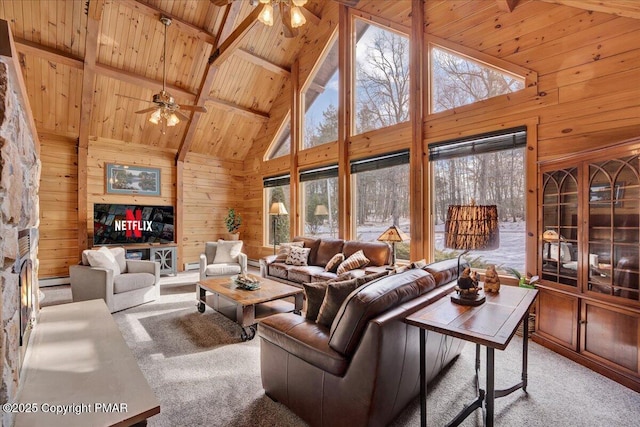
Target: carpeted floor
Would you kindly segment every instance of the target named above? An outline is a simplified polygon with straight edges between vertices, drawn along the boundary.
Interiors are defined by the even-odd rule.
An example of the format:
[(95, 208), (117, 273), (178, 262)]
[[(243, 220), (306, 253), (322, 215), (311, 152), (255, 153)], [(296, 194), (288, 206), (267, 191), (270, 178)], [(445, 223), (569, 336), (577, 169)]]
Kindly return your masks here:
[[(183, 284), (190, 276), (163, 279), (160, 300), (113, 314), (115, 319), (146, 377), (161, 403), (161, 413), (149, 419), (149, 426), (305, 426), (303, 422), (283, 406), (266, 397), (261, 386), (258, 338), (248, 342), (241, 342), (237, 325), (209, 308), (201, 315), (195, 308), (195, 284)], [(529, 348), (529, 381), (528, 394), (520, 390), (496, 401), (496, 426), (637, 426), (640, 395), (532, 342)], [(474, 397), (473, 372), (475, 345), (467, 344), (463, 353), (436, 381), (429, 385), (428, 406), (428, 425), (444, 426), (458, 411)], [(516, 336), (506, 351), (496, 351), (496, 387), (505, 388), (520, 380), (521, 338)], [(417, 397), (400, 415), (391, 426), (418, 426), (420, 410)], [(477, 410), (462, 426), (482, 426), (481, 411)], [(64, 289), (45, 288), (46, 300), (54, 301), (53, 292), (60, 292), (56, 300), (64, 300)]]

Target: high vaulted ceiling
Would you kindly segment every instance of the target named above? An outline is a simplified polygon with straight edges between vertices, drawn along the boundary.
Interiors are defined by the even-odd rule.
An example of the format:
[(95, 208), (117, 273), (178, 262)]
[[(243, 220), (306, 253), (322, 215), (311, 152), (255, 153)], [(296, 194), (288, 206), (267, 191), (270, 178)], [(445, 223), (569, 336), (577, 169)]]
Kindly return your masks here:
[[(264, 129), (275, 100), (283, 94), (292, 64), (305, 48), (317, 42), (314, 32), (330, 0), (310, 0), (307, 4), (307, 22), (294, 37), (287, 37), (278, 17), (273, 28), (257, 22), (258, 2), (247, 0), (92, 0), (88, 1), (56, 0), (2, 0), (0, 4), (0, 18), (9, 20), (20, 58), (38, 132), (76, 138), (82, 146), (92, 139), (117, 140), (173, 150), (182, 159), (190, 152), (232, 159), (244, 159), (254, 140)], [(624, 0), (547, 0), (543, 2), (528, 0), (460, 1), (428, 0), (426, 4), (425, 28), (431, 33), (508, 60), (507, 43), (489, 47), (486, 37), (482, 46), (473, 46), (471, 35), (492, 27), (497, 13), (511, 14), (514, 9), (528, 10), (527, 19), (545, 19), (549, 11), (562, 5), (640, 19), (640, 2)], [(134, 112), (154, 105), (147, 102), (162, 88), (163, 52), (163, 25), (159, 19), (162, 14), (174, 20), (167, 30), (167, 89), (178, 103), (205, 105), (208, 113), (194, 113), (191, 119), (161, 133), (161, 127), (147, 122), (148, 117)], [(405, 27), (410, 26), (411, 0), (332, 0), (358, 7), (362, 12), (385, 18)], [(522, 19), (522, 12), (512, 19)]]

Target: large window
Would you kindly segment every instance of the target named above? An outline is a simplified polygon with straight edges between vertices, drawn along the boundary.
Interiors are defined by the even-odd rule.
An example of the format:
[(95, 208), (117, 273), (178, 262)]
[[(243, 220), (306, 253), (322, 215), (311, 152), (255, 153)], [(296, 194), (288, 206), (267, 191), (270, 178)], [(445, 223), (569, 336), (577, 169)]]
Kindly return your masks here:
[(285, 120), (274, 141), (271, 146), (267, 156), (265, 160), (268, 160), (284, 156), (290, 154), (291, 144), (291, 120), (289, 115)]
[(469, 205), (473, 199), (479, 205), (497, 205), (499, 220), (500, 245), (498, 249), (485, 251), (472, 251), (463, 257), (474, 267), (483, 268), (490, 264), (495, 264), (500, 271), (509, 266), (523, 273), (525, 265), (525, 239), (526, 235), (525, 220), (525, 155), (526, 131), (522, 128), (499, 133), (480, 135), (475, 137), (429, 145), (430, 162), (433, 175), (433, 212), (435, 235), (435, 261), (457, 257), (460, 251), (445, 248), (444, 242), (445, 221), (449, 205)]
[(472, 59), (445, 48), (432, 46), (431, 51), (431, 107), (431, 113), (442, 111), (469, 104), (493, 97), (524, 89), (524, 82), (523, 78)]
[[(290, 200), (290, 175), (284, 175), (280, 176), (263, 178), (264, 196), (265, 227), (266, 245), (274, 245), (274, 236), (277, 243), (285, 242), (290, 240), (290, 224), (288, 215), (291, 211)], [(275, 203), (283, 203), (286, 210), (287, 214), (283, 215), (270, 215), (270, 208)]]
[(300, 180), (302, 187), (302, 199), (301, 197), (303, 223), (305, 235), (320, 237), (328, 237), (337, 238), (338, 234), (338, 226), (337, 222), (338, 218), (338, 165), (329, 166), (300, 172)]
[(337, 140), (338, 118), (337, 114), (338, 110), (339, 81), (338, 64), (338, 48), (337, 37), (334, 37), (328, 52), (315, 72), (313, 80), (303, 92), (303, 104), (305, 108), (303, 133), (302, 137), (303, 143), (303, 148), (309, 148)]
[(404, 122), (409, 120), (409, 39), (405, 36), (361, 19), (355, 19), (356, 38), (355, 45), (355, 134), (358, 134)]
[[(351, 162), (351, 172), (353, 177), (354, 225), (357, 240), (366, 242), (375, 241), (390, 225), (395, 225), (408, 235), (410, 226), (409, 203), (409, 151), (398, 152)], [(410, 256), (409, 251), (409, 241), (395, 245), (397, 259), (408, 260)]]

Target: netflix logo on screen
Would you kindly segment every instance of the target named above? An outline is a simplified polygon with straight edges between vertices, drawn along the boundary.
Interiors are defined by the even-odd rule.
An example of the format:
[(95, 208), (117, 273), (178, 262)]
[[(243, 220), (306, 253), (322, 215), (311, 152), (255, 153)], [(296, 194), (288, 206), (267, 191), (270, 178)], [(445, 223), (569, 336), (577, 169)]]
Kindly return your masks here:
[(170, 243), (174, 241), (174, 206), (156, 206), (109, 204), (94, 204), (94, 245), (137, 243)]

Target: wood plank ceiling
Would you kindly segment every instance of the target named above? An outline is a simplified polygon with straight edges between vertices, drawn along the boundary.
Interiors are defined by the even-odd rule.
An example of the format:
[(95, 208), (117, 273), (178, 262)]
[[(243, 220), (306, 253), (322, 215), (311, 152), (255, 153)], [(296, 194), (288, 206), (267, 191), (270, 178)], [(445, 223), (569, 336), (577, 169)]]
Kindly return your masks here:
[[(313, 22), (304, 26), (297, 37), (286, 38), (277, 16), (273, 28), (257, 22), (255, 8), (249, 1), (234, 1), (219, 7), (215, 2), (196, 0), (97, 0), (85, 1), (43, 0), (27, 1), (5, 0), (0, 3), (0, 17), (9, 21), (18, 48), (36, 124), (40, 132), (78, 138), (85, 125), (90, 139), (120, 140), (178, 151), (188, 136), (188, 150), (216, 157), (243, 159), (253, 140), (268, 119), (271, 106), (289, 77), (291, 64), (313, 34)], [(162, 87), (163, 74), (163, 25), (159, 19), (161, 15), (171, 17), (174, 22), (167, 28), (166, 77), (168, 92), (180, 103), (205, 105), (208, 111), (161, 134), (161, 128), (148, 122), (148, 115), (134, 114), (139, 110), (152, 106), (149, 102)], [(95, 49), (86, 41), (91, 20), (87, 15), (99, 17)], [(214, 46), (221, 51), (229, 47), (223, 58), (215, 63), (207, 85), (203, 85), (209, 69), (209, 59), (215, 51)], [(83, 93), (84, 70), (95, 72), (93, 90)], [(323, 1), (310, 1), (306, 8), (317, 16), (321, 16)], [(90, 103), (85, 112), (89, 122), (80, 124), (83, 96)], [(84, 62), (95, 56), (95, 65)]]
[[(73, 1), (69, 0), (1, 0), (0, 17), (9, 21), (19, 52), (34, 118), (39, 131), (80, 140), (87, 139), (117, 140), (173, 150), (182, 159), (189, 152), (230, 159), (244, 159), (254, 140), (264, 129), (272, 106), (290, 77), (291, 66), (304, 48), (314, 44), (314, 18), (301, 28), (297, 37), (286, 38), (278, 16), (272, 28), (255, 21), (255, 6), (248, 0), (118, 0)], [(581, 0), (497, 0), (493, 2), (428, 0), (425, 6), (425, 29), (431, 34), (538, 71), (554, 64), (536, 64), (534, 58), (519, 58), (528, 38), (505, 40), (496, 28), (521, 26), (522, 11), (526, 10), (528, 28), (535, 22), (544, 27), (550, 22), (562, 22), (562, 14), (570, 16), (585, 8), (584, 28), (574, 28), (570, 31), (585, 30), (595, 23), (588, 9), (640, 19), (640, 2)], [(206, 105), (208, 111), (161, 134), (161, 128), (148, 122), (148, 116), (134, 113), (153, 105), (148, 102), (162, 87), (164, 25), (159, 20), (161, 15), (172, 17), (173, 23), (167, 29), (167, 89), (179, 103)], [(404, 28), (411, 25), (411, 0), (335, 0), (358, 8), (362, 13), (390, 19)], [(327, 0), (310, 0), (306, 8), (320, 19)], [(555, 24), (547, 29), (551, 32), (569, 31)], [(509, 12), (515, 8), (521, 13), (501, 13), (497, 23), (495, 10)], [(597, 15), (597, 19), (606, 19), (606, 15)], [(221, 60), (209, 61), (219, 55)]]

